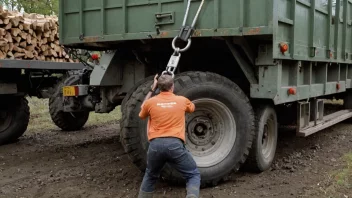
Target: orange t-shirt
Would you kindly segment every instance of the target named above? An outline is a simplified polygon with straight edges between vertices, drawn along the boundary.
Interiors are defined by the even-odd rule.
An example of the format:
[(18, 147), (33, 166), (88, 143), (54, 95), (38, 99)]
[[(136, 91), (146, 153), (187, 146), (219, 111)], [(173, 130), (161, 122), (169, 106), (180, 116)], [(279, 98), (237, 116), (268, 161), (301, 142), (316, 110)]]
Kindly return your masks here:
[(142, 119), (146, 119), (149, 115), (148, 128), (148, 140), (161, 137), (175, 137), (179, 138), (185, 142), (185, 113), (192, 113), (195, 109), (195, 105), (191, 101), (186, 98), (182, 96), (177, 96), (170, 92), (161, 92), (160, 94), (146, 101), (142, 107), (139, 117)]

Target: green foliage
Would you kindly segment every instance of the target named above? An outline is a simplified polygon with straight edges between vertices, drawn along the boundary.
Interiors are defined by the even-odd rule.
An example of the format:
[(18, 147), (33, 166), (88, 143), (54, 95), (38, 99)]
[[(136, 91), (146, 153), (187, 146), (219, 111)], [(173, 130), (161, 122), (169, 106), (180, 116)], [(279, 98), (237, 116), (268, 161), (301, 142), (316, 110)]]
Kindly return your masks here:
[(0, 4), (1, 4), (8, 9), (11, 10), (23, 11), (27, 13), (34, 13), (48, 15), (57, 15), (59, 10), (59, 0), (0, 0)]

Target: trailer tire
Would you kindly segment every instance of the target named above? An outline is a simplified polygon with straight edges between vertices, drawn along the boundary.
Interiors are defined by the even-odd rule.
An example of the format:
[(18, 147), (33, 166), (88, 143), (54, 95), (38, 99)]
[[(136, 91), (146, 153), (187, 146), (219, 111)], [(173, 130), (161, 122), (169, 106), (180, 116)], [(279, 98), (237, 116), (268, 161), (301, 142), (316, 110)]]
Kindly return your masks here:
[[(222, 125), (210, 125), (214, 128), (212, 135), (213, 139), (207, 142), (202, 142), (207, 149), (202, 151), (197, 150), (194, 142), (193, 132), (187, 134), (187, 148), (192, 153), (201, 173), (202, 181), (202, 186), (214, 186), (220, 181), (226, 179), (233, 170), (237, 171), (247, 158), (254, 134), (254, 113), (251, 105), (245, 93), (233, 82), (219, 75), (213, 73), (195, 72), (188, 72), (175, 76), (175, 94), (185, 96), (196, 103), (196, 111), (187, 117), (188, 121), (186, 127), (189, 132), (194, 120), (207, 119), (201, 112), (206, 112), (210, 120), (223, 121)], [(148, 143), (146, 128), (147, 121), (139, 119), (138, 115), (140, 110), (141, 103), (148, 92), (152, 81), (148, 81), (138, 87), (133, 93), (130, 98), (125, 104), (121, 125), (121, 142), (133, 163), (142, 171), (145, 171)], [(184, 181), (179, 173), (166, 164), (162, 172), (162, 178), (173, 183), (179, 183)], [(221, 110), (215, 110), (218, 106)], [(206, 107), (213, 105), (210, 109)], [(211, 114), (213, 110), (217, 113)], [(196, 117), (200, 119), (191, 119)], [(206, 129), (210, 131), (211, 127)]]
[(57, 126), (63, 130), (64, 131), (75, 131), (79, 130), (84, 126), (87, 121), (89, 117), (89, 111), (76, 112), (72, 113), (63, 111), (63, 102), (62, 87), (65, 86), (71, 85), (75, 85), (79, 83), (80, 77), (76, 75), (72, 75), (66, 78), (65, 78), (59, 83), (57, 85), (54, 92), (51, 96), (49, 100), (49, 110), (52, 120), (55, 124)]
[(345, 92), (344, 99), (344, 108), (347, 109), (352, 109), (352, 91), (349, 90)]
[(264, 106), (256, 108), (256, 132), (250, 152), (249, 156), (247, 160), (244, 168), (256, 172), (262, 172), (268, 170), (271, 166), (273, 162), (275, 155), (277, 145), (278, 131), (277, 116), (274, 108), (269, 105)]
[(15, 141), (24, 134), (27, 129), (29, 121), (30, 115), (30, 109), (28, 105), (28, 101), (23, 97), (17, 97), (14, 101), (14, 97), (9, 98), (11, 99), (5, 101), (6, 106), (0, 106), (0, 145), (10, 143)]

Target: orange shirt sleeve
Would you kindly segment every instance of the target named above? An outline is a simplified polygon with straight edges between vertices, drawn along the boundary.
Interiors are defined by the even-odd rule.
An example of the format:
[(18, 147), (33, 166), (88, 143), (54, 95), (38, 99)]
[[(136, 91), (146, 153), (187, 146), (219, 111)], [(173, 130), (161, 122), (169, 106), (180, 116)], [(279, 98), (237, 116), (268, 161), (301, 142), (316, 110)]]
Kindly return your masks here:
[(144, 120), (145, 119), (149, 116), (149, 103), (147, 100), (141, 108), (141, 110), (139, 114), (139, 117)]
[(184, 110), (188, 113), (193, 113), (195, 110), (195, 106), (190, 100), (186, 98), (186, 110)]

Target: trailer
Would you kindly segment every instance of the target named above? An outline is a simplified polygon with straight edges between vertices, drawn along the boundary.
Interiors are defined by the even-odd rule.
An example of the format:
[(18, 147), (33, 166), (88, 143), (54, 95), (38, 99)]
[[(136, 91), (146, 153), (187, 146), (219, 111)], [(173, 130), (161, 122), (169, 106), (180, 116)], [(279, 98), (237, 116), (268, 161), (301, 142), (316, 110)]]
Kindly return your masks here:
[(79, 63), (65, 63), (40, 61), (24, 60), (18, 60), (2, 59), (0, 62), (0, 102), (1, 100), (0, 109), (0, 145), (13, 142), (23, 135), (27, 128), (30, 116), (30, 111), (26, 97), (28, 96), (32, 97), (33, 96), (41, 98), (49, 98), (53, 93), (59, 81), (64, 80), (67, 75), (68, 71), (78, 74), (85, 68), (83, 64)]
[[(118, 105), (122, 106), (121, 130), (120, 135), (122, 145), (132, 161), (141, 171), (145, 171), (148, 146), (147, 133), (147, 122), (138, 118), (141, 104), (152, 83), (152, 76), (163, 71), (171, 71), (175, 76), (175, 93), (187, 97), (196, 104), (196, 112), (186, 116), (186, 147), (193, 155), (201, 173), (203, 185), (216, 185), (219, 181), (226, 180), (231, 172), (238, 170), (243, 164), (258, 173), (270, 168), (275, 156), (279, 125), (294, 127), (298, 136), (306, 137), (332, 125), (352, 117), (352, 26), (351, 19), (352, 5), (350, 0), (201, 0), (60, 0), (60, 42), (67, 47), (74, 49), (92, 49), (102, 51), (102, 56), (95, 62), (94, 69), (89, 74), (81, 76), (87, 84), (63, 85), (65, 102), (60, 104), (65, 112), (75, 112), (94, 111), (98, 113), (109, 113)], [(324, 115), (324, 99), (344, 99), (344, 109), (329, 115)], [(166, 165), (162, 172), (162, 178), (171, 181), (182, 181), (181, 177), (170, 165)]]

